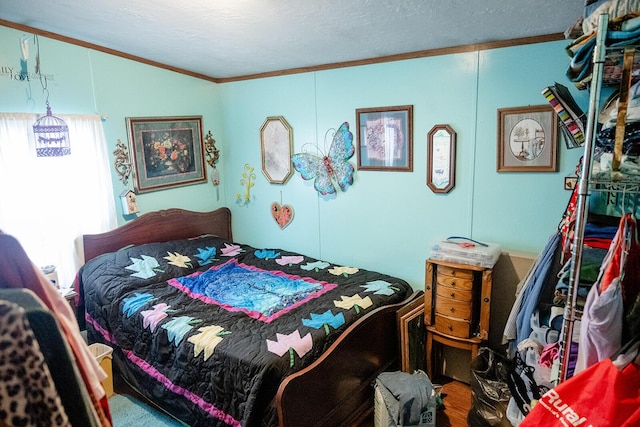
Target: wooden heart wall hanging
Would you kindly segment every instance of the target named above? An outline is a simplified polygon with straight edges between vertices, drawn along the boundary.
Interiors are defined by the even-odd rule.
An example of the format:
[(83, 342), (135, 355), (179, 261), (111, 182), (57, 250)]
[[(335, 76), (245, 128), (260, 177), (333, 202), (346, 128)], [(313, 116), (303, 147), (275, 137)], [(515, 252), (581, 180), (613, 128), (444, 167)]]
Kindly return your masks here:
[(291, 223), (293, 219), (294, 215), (293, 208), (289, 205), (282, 205), (277, 202), (273, 202), (271, 206), (271, 212), (273, 217), (282, 230)]

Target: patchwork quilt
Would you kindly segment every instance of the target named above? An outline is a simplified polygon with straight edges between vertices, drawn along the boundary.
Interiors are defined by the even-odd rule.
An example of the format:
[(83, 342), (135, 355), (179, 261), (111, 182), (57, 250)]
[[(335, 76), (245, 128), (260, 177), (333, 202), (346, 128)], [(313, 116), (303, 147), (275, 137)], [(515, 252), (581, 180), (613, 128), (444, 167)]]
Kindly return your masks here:
[(284, 377), (307, 366), (321, 355), (351, 323), (379, 306), (401, 302), (413, 293), (410, 285), (394, 277), (348, 266), (341, 266), (278, 249), (259, 249), (210, 236), (202, 236), (195, 239), (141, 245), (102, 255), (90, 261), (81, 268), (78, 277), (85, 305), (88, 335), (91, 342), (102, 342), (113, 347), (126, 377), (147, 397), (189, 425), (225, 426), (276, 425), (277, 419), (273, 403), (279, 385)]

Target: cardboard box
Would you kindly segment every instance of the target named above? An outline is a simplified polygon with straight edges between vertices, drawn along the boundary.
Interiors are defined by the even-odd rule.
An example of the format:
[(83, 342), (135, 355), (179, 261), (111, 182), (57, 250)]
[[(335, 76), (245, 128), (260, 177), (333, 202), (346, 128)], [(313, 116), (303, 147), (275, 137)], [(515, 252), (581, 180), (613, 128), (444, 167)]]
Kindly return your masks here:
[(113, 385), (112, 356), (113, 349), (105, 344), (97, 343), (89, 345), (89, 349), (106, 374), (109, 376), (102, 381), (102, 385), (105, 390), (107, 398), (111, 397), (114, 393)]

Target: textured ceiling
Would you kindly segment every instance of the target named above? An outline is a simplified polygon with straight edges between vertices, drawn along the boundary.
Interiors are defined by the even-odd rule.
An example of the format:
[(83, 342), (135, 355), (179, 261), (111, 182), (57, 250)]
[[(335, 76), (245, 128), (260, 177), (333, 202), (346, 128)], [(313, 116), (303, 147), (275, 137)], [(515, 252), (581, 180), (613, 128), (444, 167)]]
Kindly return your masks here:
[(223, 79), (395, 55), (421, 51), (561, 33), (571, 26), (583, 14), (584, 0), (274, 0), (55, 0), (1, 0), (0, 19), (52, 33), (216, 79)]

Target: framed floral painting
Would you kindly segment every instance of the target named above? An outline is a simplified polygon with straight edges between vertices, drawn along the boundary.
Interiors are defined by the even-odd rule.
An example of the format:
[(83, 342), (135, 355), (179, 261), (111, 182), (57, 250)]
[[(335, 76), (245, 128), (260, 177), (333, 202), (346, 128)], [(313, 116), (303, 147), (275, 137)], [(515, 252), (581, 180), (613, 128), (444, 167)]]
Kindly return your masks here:
[(127, 130), (133, 155), (133, 163), (135, 176), (134, 186), (137, 193), (143, 193), (181, 186), (207, 182), (203, 148), (202, 116), (177, 116), (175, 117), (126, 117)]

